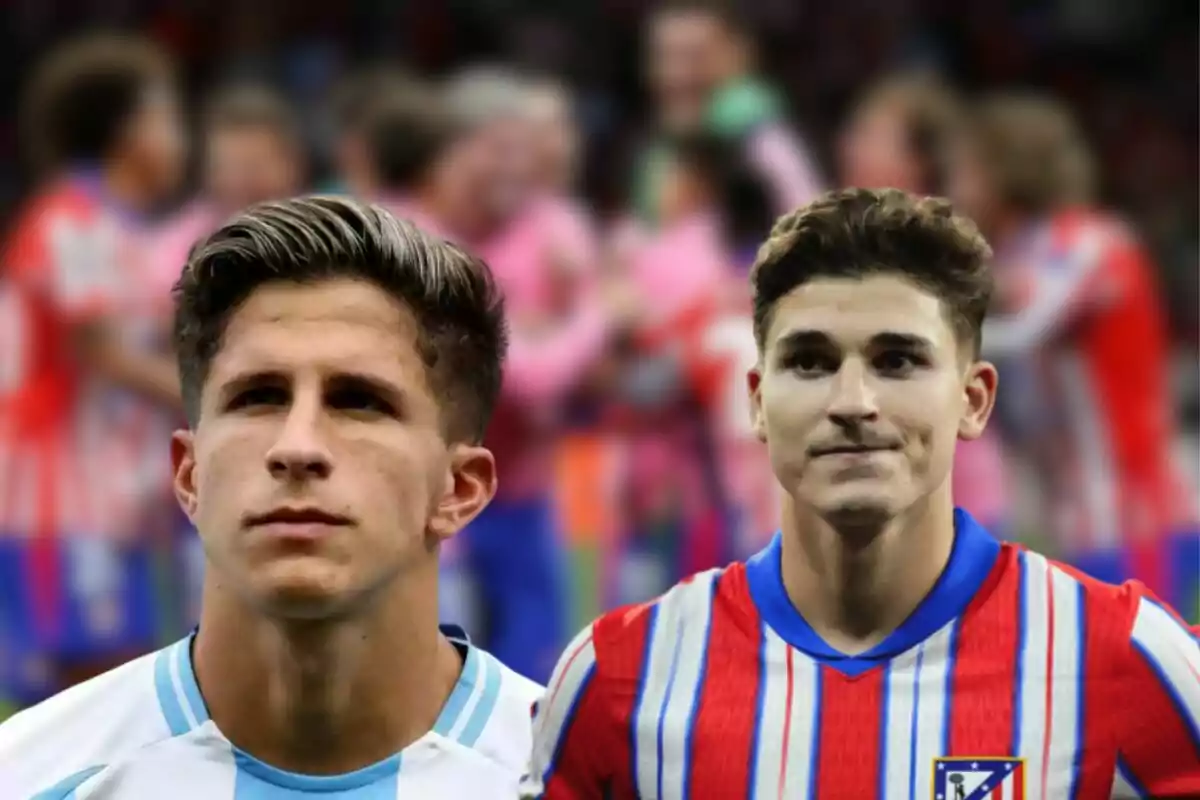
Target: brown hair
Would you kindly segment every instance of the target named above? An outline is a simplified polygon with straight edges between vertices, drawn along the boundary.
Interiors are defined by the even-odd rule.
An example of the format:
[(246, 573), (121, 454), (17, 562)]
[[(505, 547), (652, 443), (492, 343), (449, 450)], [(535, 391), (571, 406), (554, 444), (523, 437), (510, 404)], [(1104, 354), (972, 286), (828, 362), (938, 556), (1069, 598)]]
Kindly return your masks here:
[(959, 342), (979, 352), (982, 323), (989, 304), (993, 284), (989, 264), (992, 251), (972, 220), (955, 214), (947, 200), (929, 197), (921, 198), (896, 189), (871, 190), (854, 188), (829, 192), (808, 205), (780, 218), (759, 253), (751, 273), (754, 296), (754, 333), (761, 352), (777, 301), (799, 286), (817, 278), (862, 278), (878, 274), (895, 274), (908, 279), (940, 298)]
[(110, 154), (128, 122), (144, 101), (147, 90), (157, 85), (170, 85), (175, 77), (167, 55), (147, 40), (129, 36), (98, 34), (71, 42), (56, 50), (38, 67), (27, 91), (22, 116), (25, 121), (24, 133), (36, 168), (41, 170), (59, 167), (70, 162), (102, 160)]
[(204, 119), (205, 127), (210, 130), (255, 128), (269, 130), (290, 146), (299, 148), (301, 140), (299, 125), (293, 109), (280, 94), (266, 87), (257, 85), (238, 85), (221, 90), (210, 98), (205, 108)]
[(1067, 204), (1091, 200), (1094, 182), (1093, 164), (1085, 139), (1068, 109), (1062, 104), (1050, 98), (1031, 94), (1002, 94), (986, 98), (973, 110), (970, 122), (970, 134), (983, 164), (991, 175), (1001, 200), (1025, 213), (1039, 214)]
[(340, 278), (356, 278), (373, 283), (410, 309), (416, 318), (419, 332), (418, 346), (435, 396), (442, 399), (443, 429), (448, 441), (480, 441), (498, 396), (507, 337), (502, 299), (486, 264), (456, 246), (433, 238), (378, 206), (339, 197), (314, 196), (260, 204), (243, 212), (195, 246), (174, 291), (174, 335), (185, 407), (192, 426), (198, 422), (202, 388), (232, 314), (259, 286), (275, 282), (309, 283)]
[(923, 73), (910, 73), (887, 78), (874, 85), (862, 98), (859, 108), (886, 107), (897, 109), (902, 120), (908, 145), (921, 168), (920, 189), (925, 194), (939, 194), (945, 191), (947, 150), (952, 138), (962, 124), (963, 110), (952, 88), (936, 76)]
[(363, 117), (362, 130), (375, 180), (383, 189), (410, 192), (428, 173), (436, 161), (459, 133), (459, 129), (439, 96), (431, 87), (414, 82), (405, 86), (396, 86), (378, 98)]

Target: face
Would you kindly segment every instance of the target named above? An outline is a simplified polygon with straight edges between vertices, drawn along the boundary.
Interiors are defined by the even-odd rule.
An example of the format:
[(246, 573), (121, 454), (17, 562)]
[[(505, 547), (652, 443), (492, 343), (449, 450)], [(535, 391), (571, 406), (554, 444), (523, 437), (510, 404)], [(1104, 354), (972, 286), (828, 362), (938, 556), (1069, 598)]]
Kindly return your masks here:
[(578, 134), (566, 103), (555, 95), (546, 92), (538, 101), (533, 121), (536, 167), (539, 183), (543, 188), (553, 191), (569, 191), (574, 181), (577, 164), (578, 146)]
[(177, 432), (172, 445), (177, 497), (202, 537), (212, 574), (253, 608), (273, 616), (310, 619), (343, 615), (366, 606), (406, 574), (436, 574), (438, 543), (456, 532), (490, 500), (496, 484), (491, 454), (479, 447), (445, 443), (437, 405), (415, 346), (417, 328), (412, 314), (373, 285), (346, 280), (311, 286), (283, 283), (260, 287), (232, 317), (202, 393), (200, 417), (194, 432)]
[(529, 120), (512, 117), (489, 122), (452, 145), (437, 168), (436, 179), (441, 183), (452, 203), (469, 211), (463, 216), (482, 219), (488, 224), (498, 224), (510, 218), (522, 208), (535, 188), (537, 173), (537, 151), (533, 127)]
[(774, 473), (797, 505), (830, 520), (890, 519), (947, 483), (957, 438), (974, 439), (982, 433), (994, 400), (997, 373), (989, 363), (968, 360), (962, 353), (937, 297), (896, 276), (878, 276), (865, 279), (818, 279), (797, 288), (778, 302), (766, 337), (760, 366), (750, 374), (754, 429), (767, 444)]
[(130, 122), (125, 140), (125, 152), (134, 164), (148, 189), (158, 199), (165, 198), (176, 192), (182, 183), (187, 155), (187, 139), (177, 96), (172, 90), (164, 86), (148, 89), (138, 110)]
[(265, 126), (244, 126), (219, 129), (209, 132), (206, 144), (205, 184), (208, 194), (223, 208), (231, 212), (265, 200), (289, 196), (297, 191), (300, 183), (299, 166), (296, 152), (283, 136)]
[(852, 119), (840, 142), (840, 156), (843, 181), (846, 185), (864, 187), (891, 187), (909, 191), (922, 191), (919, 164), (909, 145), (904, 117), (901, 110), (893, 104), (876, 103), (862, 108)]
[(720, 21), (705, 13), (686, 12), (661, 15), (652, 23), (649, 35), (649, 79), (661, 113), (668, 127), (684, 129), (696, 126), (702, 118), (712, 91), (733, 76), (735, 47)]
[(959, 139), (950, 149), (950, 162), (948, 192), (951, 200), (961, 212), (969, 216), (985, 230), (990, 228), (997, 211), (997, 204), (990, 174), (978, 148), (966, 139)]

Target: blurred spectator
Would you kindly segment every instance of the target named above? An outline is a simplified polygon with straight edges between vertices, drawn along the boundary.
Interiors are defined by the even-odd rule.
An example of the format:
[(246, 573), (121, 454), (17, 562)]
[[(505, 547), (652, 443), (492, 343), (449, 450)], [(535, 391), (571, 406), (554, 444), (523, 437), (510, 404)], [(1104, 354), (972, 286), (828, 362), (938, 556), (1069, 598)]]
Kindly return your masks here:
[[(919, 194), (940, 195), (947, 191), (946, 154), (959, 125), (962, 110), (952, 90), (934, 76), (920, 73), (892, 75), (868, 89), (852, 114), (840, 141), (841, 176), (843, 185), (875, 188), (892, 187)], [(960, 442), (955, 453), (953, 488), (955, 502), (996, 533), (1011, 529), (1008, 477), (997, 433), (993, 430), (974, 440)]]
[(0, 272), (0, 348), (4, 379), (0, 392), (0, 530), (0, 638), (7, 688), (19, 698), (32, 700), (153, 647), (157, 629), (149, 533), (163, 525), (170, 481), (163, 447), (172, 417), (159, 411), (178, 408), (179, 390), (174, 365), (160, 350), (166, 297), (158, 290), (145, 249), (143, 217), (175, 192), (183, 175), (184, 137), (171, 66), (166, 56), (139, 39), (98, 37), (69, 44), (49, 57), (33, 79), (24, 120), (43, 182), (10, 233)]
[(400, 70), (389, 67), (375, 67), (352, 75), (339, 87), (333, 100), (333, 128), (332, 157), (335, 180), (324, 188), (329, 191), (345, 191), (359, 197), (371, 197), (376, 195), (379, 187), (373, 185), (367, 143), (364, 138), (366, 123), (377, 101), (408, 89), (414, 84), (412, 78)]
[(1188, 615), (1196, 613), (1200, 547), (1194, 493), (1175, 462), (1176, 429), (1170, 393), (1167, 322), (1151, 262), (1127, 224), (1092, 203), (1093, 161), (1073, 118), (1061, 104), (1042, 96), (1002, 95), (983, 100), (972, 117), (969, 141), (959, 148), (953, 189), (957, 199), (985, 227), (996, 246), (1004, 314), (984, 325), (984, 353), (1027, 361), (1036, 377), (1022, 388), (1030, 402), (1021, 418), (1023, 442), (1035, 458), (1039, 481), (1050, 501), (1045, 517), (1067, 558), (1081, 568), (1111, 582), (1135, 576)]
[[(727, 138), (741, 149), (743, 156), (770, 189), (776, 214), (782, 213), (811, 200), (821, 188), (813, 160), (787, 125), (782, 98), (766, 81), (754, 74), (754, 40), (735, 5), (717, 0), (682, 0), (659, 5), (648, 22), (648, 71), (658, 115), (659, 135), (702, 130)], [(660, 177), (665, 146), (661, 140), (652, 142), (641, 158), (635, 178), (635, 203), (645, 218), (653, 220), (654, 196), (661, 188)]]

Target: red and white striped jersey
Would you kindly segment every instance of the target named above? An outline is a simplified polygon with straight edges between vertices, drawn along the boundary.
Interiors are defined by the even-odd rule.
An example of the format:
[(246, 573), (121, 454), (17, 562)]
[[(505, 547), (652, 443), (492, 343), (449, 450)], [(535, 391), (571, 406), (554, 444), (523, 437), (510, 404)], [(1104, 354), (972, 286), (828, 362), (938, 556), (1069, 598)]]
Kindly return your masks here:
[(1169, 357), (1166, 317), (1149, 259), (1130, 231), (1111, 216), (1071, 209), (1049, 218), (999, 252), (998, 260), (1022, 296), (1014, 313), (988, 321), (983, 330), (983, 349), (987, 357), (1020, 359), (1015, 368), (1028, 368), (1029, 385), (1021, 387), (1027, 438), (1039, 454), (1041, 476), (1052, 499), (1055, 532), (1069, 552), (1156, 541), (1172, 532), (1196, 528), (1195, 500), (1172, 455), (1176, 434), (1169, 382)]
[(141, 243), (132, 223), (101, 200), (95, 187), (82, 177), (74, 177), (51, 186), (31, 201), (10, 235), (0, 263), (0, 535), (23, 537), (59, 533), (113, 536), (134, 534), (149, 491), (165, 489), (169, 475), (166, 443), (168, 418), (157, 413), (147, 402), (91, 379), (73, 358), (72, 338), (78, 326), (95, 319), (120, 320), (121, 332), (133, 345), (144, 346), (165, 330), (169, 300), (144, 270)]
[(1108, 585), (1087, 578), (1022, 548), (997, 541), (960, 510), (952, 560), (928, 597), (904, 624), (870, 652), (849, 658), (823, 643), (791, 605), (781, 582), (779, 538), (748, 562), (696, 575), (654, 602), (606, 614), (579, 635), (563, 655), (536, 714), (534, 748), (524, 796), (557, 800), (593, 798), (694, 798), (943, 800), (1000, 797), (1039, 800), (1200, 796), (1200, 646), (1182, 622), (1137, 584)]

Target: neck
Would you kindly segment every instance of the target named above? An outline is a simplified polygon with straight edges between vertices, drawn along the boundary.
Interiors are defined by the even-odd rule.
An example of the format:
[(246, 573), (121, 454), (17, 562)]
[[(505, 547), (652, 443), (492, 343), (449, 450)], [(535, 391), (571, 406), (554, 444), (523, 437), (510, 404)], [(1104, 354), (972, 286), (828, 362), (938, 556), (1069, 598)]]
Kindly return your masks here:
[(211, 577), (206, 583), (202, 619), (193, 654), (196, 676), (213, 722), (237, 747), (280, 769), (313, 774), (339, 774), (359, 769), (387, 758), (427, 733), (433, 726), (461, 671), (461, 661), (456, 650), (437, 630), (436, 578), (421, 580), (401, 578), (389, 596), (381, 597), (358, 617), (316, 621), (271, 618), (250, 607)]
[(782, 577), (789, 599), (815, 632), (835, 649), (848, 654), (863, 653), (881, 642), (908, 618), (932, 588), (948, 562), (954, 539), (953, 509), (948, 489), (943, 489), (898, 516), (873, 526), (873, 530), (836, 525), (786, 496), (782, 543)]

